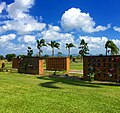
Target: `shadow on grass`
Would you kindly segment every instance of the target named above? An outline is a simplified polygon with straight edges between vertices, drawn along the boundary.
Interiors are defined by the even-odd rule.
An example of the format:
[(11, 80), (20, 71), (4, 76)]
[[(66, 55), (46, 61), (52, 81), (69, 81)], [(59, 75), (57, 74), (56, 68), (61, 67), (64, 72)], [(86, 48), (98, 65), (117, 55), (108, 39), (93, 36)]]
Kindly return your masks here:
[[(37, 77), (38, 79), (47, 80), (48, 80), (48, 82), (38, 84), (41, 85), (39, 86), (50, 88), (60, 89), (60, 87), (55, 86), (55, 84), (60, 82), (61, 83), (67, 84), (70, 85), (80, 86), (87, 87), (95, 88), (99, 88), (102, 87), (98, 85), (100, 84), (94, 84), (87, 81), (85, 81), (80, 78), (76, 76), (77, 77), (73, 76), (75, 77), (71, 76), (63, 76), (55, 75), (52, 75), (48, 76)], [(49, 82), (49, 79), (50, 80), (54, 81), (53, 82)]]
[(59, 82), (46, 82), (44, 83), (39, 84), (40, 86), (48, 88), (61, 89), (61, 88), (54, 85)]

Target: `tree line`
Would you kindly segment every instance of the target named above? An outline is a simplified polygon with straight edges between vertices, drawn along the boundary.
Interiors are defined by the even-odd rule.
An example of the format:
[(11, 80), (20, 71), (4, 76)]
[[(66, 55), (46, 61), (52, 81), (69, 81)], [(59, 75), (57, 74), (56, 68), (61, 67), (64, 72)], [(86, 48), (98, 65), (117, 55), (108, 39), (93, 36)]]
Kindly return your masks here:
[[(44, 39), (40, 39), (42, 40), (37, 40), (37, 47), (39, 51), (39, 55), (41, 58), (41, 53), (43, 53), (42, 49), (40, 49), (44, 46), (48, 46), (47, 45), (51, 47), (52, 51), (52, 56), (54, 56), (54, 48), (55, 48), (59, 49), (60, 45), (59, 43), (55, 41), (51, 41), (51, 42), (46, 44)], [(106, 55), (107, 57), (108, 53), (112, 55), (116, 55), (119, 54), (119, 49), (113, 41), (109, 40), (105, 43)], [(87, 55), (88, 53), (89, 55), (89, 50), (88, 43), (86, 43), (84, 39), (82, 39), (78, 48), (80, 49), (79, 52), (79, 53), (82, 57)], [(76, 47), (73, 43), (66, 43), (66, 49), (68, 49), (68, 55), (70, 58), (70, 52), (71, 48)], [(108, 49), (109, 47), (109, 51)]]
[[(41, 57), (43, 52), (42, 47), (45, 46), (50, 46), (52, 51), (52, 58), (54, 55), (54, 50), (55, 48), (60, 49), (60, 43), (56, 42), (57, 41), (52, 41), (48, 43), (46, 43), (44, 39), (40, 39), (42, 40), (37, 40), (37, 44), (38, 52), (39, 55), (37, 56)], [(106, 55), (107, 56), (108, 54), (115, 55), (119, 54), (119, 49), (113, 41), (109, 40), (105, 43)], [(88, 43), (86, 43), (84, 39), (82, 39), (78, 48), (79, 48), (79, 53), (78, 53), (81, 57), (85, 56), (89, 54), (89, 50)], [(65, 48), (68, 49), (68, 57), (70, 57), (71, 48), (76, 47), (73, 43), (66, 43)], [(15, 54), (7, 54), (5, 57), (8, 61), (11, 61), (13, 57), (17, 57), (16, 56)], [(33, 55), (33, 51), (31, 47), (28, 47), (27, 52), (27, 56), (31, 56)], [(3, 55), (0, 55), (0, 59), (4, 59), (4, 57)], [(59, 52), (57, 53), (60, 55), (63, 53)], [(19, 55), (19, 57), (23, 56), (22, 57), (26, 55)]]

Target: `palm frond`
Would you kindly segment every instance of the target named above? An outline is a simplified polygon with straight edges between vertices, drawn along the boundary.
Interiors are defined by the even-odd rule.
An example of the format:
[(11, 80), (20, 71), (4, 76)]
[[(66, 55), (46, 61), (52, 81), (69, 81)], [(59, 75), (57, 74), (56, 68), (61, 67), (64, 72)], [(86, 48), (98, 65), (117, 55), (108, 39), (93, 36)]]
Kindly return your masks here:
[(114, 55), (119, 53), (119, 48), (115, 45), (113, 41), (109, 40), (108, 40), (105, 45), (105, 48), (110, 48), (111, 50), (111, 54)]

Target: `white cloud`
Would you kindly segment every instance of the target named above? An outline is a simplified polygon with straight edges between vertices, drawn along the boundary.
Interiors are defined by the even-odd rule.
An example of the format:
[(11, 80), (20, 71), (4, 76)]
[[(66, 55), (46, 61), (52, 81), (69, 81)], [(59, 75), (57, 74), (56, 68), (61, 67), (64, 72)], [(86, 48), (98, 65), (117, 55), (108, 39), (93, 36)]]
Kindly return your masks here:
[(14, 34), (10, 34), (6, 35), (0, 36), (0, 44), (2, 44), (7, 43), (7, 42), (12, 40), (16, 38), (16, 35)]
[(33, 50), (34, 54), (36, 54), (38, 50), (37, 49), (36, 45), (32, 43), (28, 43), (22, 44), (24, 43), (20, 44), (22, 43), (16, 44), (12, 43), (11, 41), (6, 41), (8, 42), (2, 42), (4, 43), (0, 44), (0, 49), (1, 47), (0, 52), (1, 53), (4, 55), (8, 54), (9, 53), (14, 53), (18, 55), (21, 54), (27, 55), (27, 49), (29, 45)]
[(114, 26), (113, 29), (118, 32), (120, 32), (120, 27), (118, 27)]
[(87, 41), (90, 52), (88, 53), (95, 55), (104, 54), (105, 56), (105, 43), (107, 42), (108, 38), (106, 37), (94, 37), (84, 36), (80, 36), (79, 38), (80, 40), (84, 39), (86, 43)]
[(90, 17), (89, 13), (80, 12), (82, 11), (78, 8), (72, 8), (70, 9), (63, 14), (61, 20), (61, 24), (64, 29), (68, 31), (73, 30), (79, 30), (77, 31), (81, 30), (85, 32), (91, 33), (92, 32), (104, 31), (110, 27), (110, 25), (106, 26), (108, 27), (102, 26), (101, 25), (96, 27), (95, 26), (96, 23), (94, 22), (92, 17)]
[(32, 18), (27, 18), (25, 19), (17, 20), (5, 21), (3, 26), (0, 27), (0, 31), (1, 33), (11, 30), (17, 31), (18, 34), (28, 34), (34, 31), (41, 31), (45, 28), (46, 24), (42, 23), (38, 23), (37, 21)]
[(6, 3), (4, 2), (3, 1), (0, 5), (0, 13), (2, 13), (2, 12), (6, 6)]
[[(1, 8), (1, 3), (0, 6), (0, 11), (1, 13), (3, 9), (5, 9), (7, 15), (2, 15), (1, 18), (4, 16), (5, 20), (1, 21), (0, 24), (0, 34), (3, 34), (3, 35), (4, 36), (0, 36), (0, 43), (1, 53), (5, 54), (13, 52), (17, 54), (22, 54), (27, 52), (27, 48), (28, 46), (32, 47), (35, 51), (37, 50), (36, 45), (36, 41), (35, 36), (31, 35), (32, 34), (35, 32), (39, 32), (43, 30), (46, 26), (46, 24), (41, 22), (42, 18), (40, 15), (40, 19), (36, 19), (31, 15), (30, 14), (29, 9), (32, 8), (35, 3), (35, 0), (14, 0), (14, 2), (8, 5), (5, 4), (4, 8), (3, 8)], [(16, 32), (16, 36), (15, 34), (4, 35), (5, 32), (6, 34), (9, 30), (9, 32), (15, 31)], [(17, 36), (17, 40), (14, 40), (17, 42), (18, 40), (20, 44), (11, 43), (13, 42), (11, 40), (15, 39)], [(58, 29), (56, 28), (55, 28), (56, 30)], [(26, 44), (23, 44), (24, 43)], [(2, 51), (3, 50), (5, 51)]]
[(29, 10), (34, 4), (34, 0), (15, 0), (13, 4), (12, 2), (10, 5), (9, 4), (7, 10), (9, 14), (10, 17), (16, 19), (23, 18), (27, 16), (26, 13), (27, 12), (29, 12)]
[[(46, 41), (46, 42), (50, 42), (51, 40), (55, 40), (55, 41), (60, 43), (60, 50), (56, 49), (55, 52), (56, 55), (58, 51), (60, 51), (64, 54), (68, 54), (66, 53), (68, 52), (65, 47), (66, 43), (71, 43), (75, 44), (74, 40), (75, 38), (72, 34), (68, 33), (62, 33), (60, 28), (58, 26), (54, 26), (50, 25), (48, 27), (48, 29), (47, 29), (42, 32), (41, 31), (40, 37), (44, 38)], [(45, 49), (45, 53), (48, 54), (48, 53), (51, 54), (51, 49), (52, 48), (48, 47)], [(71, 49), (75, 51), (70, 51), (72, 52), (70, 53), (76, 53), (76, 50), (74, 50), (74, 48)]]
[[(89, 49), (90, 50), (90, 54), (95, 55), (97, 55), (101, 54), (105, 55), (105, 44), (109, 39), (106, 37), (94, 37), (84, 36), (80, 36), (79, 38), (80, 40), (84, 39), (86, 43), (87, 41)], [(120, 40), (116, 39), (110, 39), (118, 46), (116, 47), (120, 48)]]
[(6, 42), (8, 43), (4, 43), (3, 45), (0, 45), (1, 50), (0, 48), (0, 53), (4, 54), (4, 55), (12, 53), (14, 53), (18, 55), (21, 54), (26, 54), (27, 52), (27, 46), (23, 44), (15, 44), (10, 42)]
[(120, 50), (120, 40), (116, 39), (112, 39), (112, 40), (118, 47)]
[(55, 26), (49, 25), (48, 28), (49, 29), (47, 29), (42, 32), (41, 31), (40, 37), (41, 37), (48, 41), (53, 40), (63, 40), (70, 41), (74, 39), (74, 36), (72, 34), (66, 33), (61, 33), (61, 29), (57, 26)]
[(7, 6), (7, 9), (6, 7), (9, 17), (12, 20), (4, 21), (2, 24), (4, 25), (0, 26), (0, 33), (4, 33), (4, 32), (13, 30), (17, 32), (19, 34), (29, 34), (35, 31), (41, 31), (45, 28), (46, 24), (44, 23), (39, 22), (36, 20), (30, 15), (29, 14), (29, 8), (31, 8), (34, 4), (34, 0), (15, 0), (14, 2)]
[(61, 30), (59, 26), (56, 26), (48, 25), (49, 28), (48, 29), (52, 31), (58, 32), (62, 31)]
[(24, 35), (26, 36), (20, 37), (19, 36), (18, 41), (28, 43), (32, 43), (32, 44), (36, 43), (36, 39), (35, 36), (28, 35)]

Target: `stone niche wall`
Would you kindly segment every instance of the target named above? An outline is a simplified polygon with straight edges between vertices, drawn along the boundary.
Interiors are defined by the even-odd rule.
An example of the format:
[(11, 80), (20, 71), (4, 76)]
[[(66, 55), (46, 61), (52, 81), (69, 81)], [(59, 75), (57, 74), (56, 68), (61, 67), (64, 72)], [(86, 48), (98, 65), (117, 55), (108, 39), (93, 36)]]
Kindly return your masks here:
[(84, 79), (88, 79), (89, 77), (89, 67), (92, 67), (94, 74), (94, 78), (95, 80), (106, 81), (112, 81), (116, 82), (120, 80), (120, 56), (118, 55), (114, 55), (110, 56), (87, 56), (83, 57), (83, 67)]
[(19, 67), (19, 66), (21, 59), (19, 58), (13, 58), (12, 61), (12, 68), (14, 68), (18, 69)]
[(33, 74), (37, 74), (42, 75), (44, 74), (43, 63), (43, 59), (42, 59), (38, 57), (26, 57), (22, 58), (22, 60), (20, 62), (18, 70), (19, 73)]
[(46, 70), (50, 70), (59, 71), (66, 70), (67, 74), (69, 72), (70, 68), (70, 58), (66, 57), (49, 57), (47, 58), (46, 59)]

